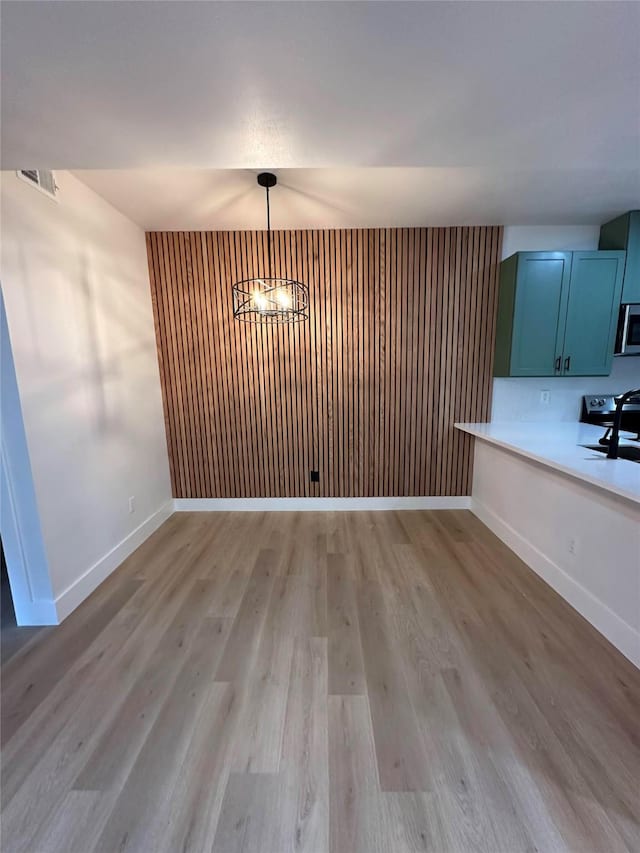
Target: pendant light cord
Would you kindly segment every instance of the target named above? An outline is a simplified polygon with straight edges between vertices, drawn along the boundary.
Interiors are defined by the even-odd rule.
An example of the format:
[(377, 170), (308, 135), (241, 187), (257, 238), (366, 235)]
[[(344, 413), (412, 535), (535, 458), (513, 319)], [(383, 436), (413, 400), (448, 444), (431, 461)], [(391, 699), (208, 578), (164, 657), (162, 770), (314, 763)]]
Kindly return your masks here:
[(272, 278), (272, 245), (271, 238), (270, 215), (270, 205), (269, 188), (267, 185), (266, 190), (266, 196), (267, 218), (268, 242), (268, 272), (269, 278)]

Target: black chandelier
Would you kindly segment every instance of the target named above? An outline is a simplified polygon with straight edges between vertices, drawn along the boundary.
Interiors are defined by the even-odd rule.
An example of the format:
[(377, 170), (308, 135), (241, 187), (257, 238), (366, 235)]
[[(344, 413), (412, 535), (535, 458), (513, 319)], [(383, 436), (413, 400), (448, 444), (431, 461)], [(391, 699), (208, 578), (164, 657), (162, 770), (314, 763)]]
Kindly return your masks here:
[(233, 284), (233, 314), (236, 319), (248, 322), (271, 324), (279, 324), (297, 322), (307, 319), (309, 302), (307, 285), (291, 279), (272, 276), (272, 245), (270, 217), (269, 190), (277, 184), (277, 178), (273, 173), (263, 172), (257, 176), (257, 183), (266, 190), (268, 257), (268, 275), (239, 281)]

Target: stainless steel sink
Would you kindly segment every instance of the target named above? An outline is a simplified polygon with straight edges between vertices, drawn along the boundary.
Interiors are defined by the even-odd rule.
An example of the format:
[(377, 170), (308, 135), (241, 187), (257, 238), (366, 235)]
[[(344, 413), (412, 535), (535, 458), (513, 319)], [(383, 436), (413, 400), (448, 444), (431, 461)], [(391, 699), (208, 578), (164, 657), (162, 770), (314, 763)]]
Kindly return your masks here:
[[(618, 449), (618, 458), (636, 462), (640, 462), (640, 446), (620, 445)], [(608, 448), (602, 445), (582, 445), (587, 449), (599, 452), (605, 454), (607, 453)]]

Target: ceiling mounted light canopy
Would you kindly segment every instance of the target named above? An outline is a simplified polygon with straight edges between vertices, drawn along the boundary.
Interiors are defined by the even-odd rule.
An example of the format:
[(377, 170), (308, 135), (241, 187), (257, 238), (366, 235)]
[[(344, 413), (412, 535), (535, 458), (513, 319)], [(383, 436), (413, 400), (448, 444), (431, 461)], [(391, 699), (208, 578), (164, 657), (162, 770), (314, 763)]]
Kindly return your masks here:
[(308, 306), (309, 302), (307, 285), (291, 279), (272, 276), (272, 244), (270, 222), (269, 190), (278, 183), (275, 174), (264, 172), (257, 176), (257, 183), (266, 190), (268, 275), (239, 281), (233, 284), (233, 314), (236, 319), (248, 322), (271, 324), (279, 324), (296, 322), (308, 319)]

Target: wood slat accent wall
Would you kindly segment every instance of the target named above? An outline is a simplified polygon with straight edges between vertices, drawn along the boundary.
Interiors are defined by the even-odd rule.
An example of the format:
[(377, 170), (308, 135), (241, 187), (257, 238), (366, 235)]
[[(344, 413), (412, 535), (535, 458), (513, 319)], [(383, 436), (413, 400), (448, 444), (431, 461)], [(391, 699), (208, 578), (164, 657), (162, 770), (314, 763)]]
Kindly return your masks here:
[[(502, 236), (501, 227), (274, 231), (274, 275), (290, 276), (310, 284), (310, 321), (281, 327), (241, 323), (232, 317), (232, 282), (266, 272), (266, 232), (157, 232), (146, 235), (173, 494), (178, 497), (364, 496), (470, 495), (472, 463), (470, 437), (453, 429), (453, 421), (483, 421), (489, 418), (498, 270)], [(320, 472), (320, 484), (309, 482), (312, 468)]]

